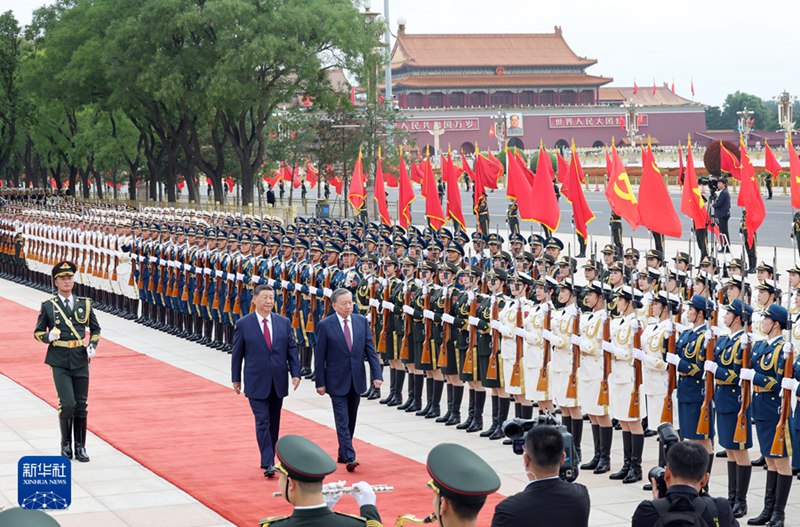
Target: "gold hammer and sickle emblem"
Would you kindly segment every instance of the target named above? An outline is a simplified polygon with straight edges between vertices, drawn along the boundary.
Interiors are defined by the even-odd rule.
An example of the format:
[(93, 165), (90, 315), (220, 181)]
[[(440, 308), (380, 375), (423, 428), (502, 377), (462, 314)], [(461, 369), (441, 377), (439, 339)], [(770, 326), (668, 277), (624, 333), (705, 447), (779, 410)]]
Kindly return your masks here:
[[(632, 189), (630, 183), (627, 173), (623, 172), (619, 177), (617, 182), (615, 182), (614, 186), (614, 190), (617, 195), (623, 199), (632, 203), (638, 203)], [(622, 183), (622, 188), (620, 187), (620, 183)]]

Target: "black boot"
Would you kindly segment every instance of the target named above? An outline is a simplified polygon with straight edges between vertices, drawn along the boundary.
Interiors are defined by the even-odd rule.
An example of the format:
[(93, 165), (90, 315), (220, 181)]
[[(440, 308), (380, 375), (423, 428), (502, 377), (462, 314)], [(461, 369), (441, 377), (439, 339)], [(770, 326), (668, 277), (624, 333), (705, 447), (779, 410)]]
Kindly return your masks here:
[(73, 420), (70, 418), (59, 417), (60, 422), (61, 440), (61, 455), (69, 459), (73, 459), (72, 440), (72, 436)]
[(406, 369), (401, 369), (396, 371), (396, 380), (397, 384), (393, 399), (386, 405), (392, 407), (401, 405), (403, 403), (402, 392), (403, 387), (405, 382), (406, 374)]
[(394, 398), (397, 387), (397, 370), (394, 369), (390, 369), (389, 380), (389, 393), (387, 397), (383, 399), (379, 400), (379, 404), (388, 404)]
[(600, 427), (601, 443), (601, 455), (597, 467), (592, 471), (596, 474), (602, 474), (610, 471), (610, 456), (614, 427)]
[(486, 397), (486, 391), (476, 392), (475, 401), (475, 411), (471, 426), (466, 430), (468, 433), (472, 433), (480, 431), (483, 429), (483, 415)]
[(764, 458), (764, 456), (760, 456), (760, 457), (753, 461), (751, 463), (752, 466), (758, 466), (766, 468), (766, 462)]
[(502, 439), (506, 436), (503, 431), (503, 425), (507, 419), (511, 402), (510, 398), (504, 398), (500, 397), (498, 401), (498, 411), (497, 426), (492, 435), (488, 437), (491, 440), (497, 440)]
[(594, 447), (594, 454), (592, 459), (586, 463), (580, 466), (580, 470), (594, 470), (597, 466), (599, 462), (600, 456), (600, 428), (598, 424), (591, 424), (591, 428), (592, 432)]
[(733, 509), (733, 514), (735, 518), (740, 518), (746, 515), (748, 510), (747, 503), (747, 497), (752, 471), (752, 466), (737, 466), (736, 489), (736, 502)]
[(446, 426), (451, 426), (459, 424), (461, 417), (460, 411), (465, 387), (463, 386), (453, 386), (453, 398), (451, 415), (449, 419), (445, 423)]
[(397, 406), (397, 410), (405, 410), (414, 403), (414, 391), (416, 383), (417, 374), (408, 373), (408, 392), (407, 397), (405, 402)]
[[(708, 458), (707, 471), (710, 475), (712, 472), (713, 464), (715, 456), (715, 454), (711, 453), (712, 454), (708, 454)], [(709, 484), (707, 481), (703, 489), (706, 493), (708, 493), (709, 487), (708, 488)], [(710, 477), (709, 480), (710, 482)]]
[(424, 374), (415, 375), (414, 384), (414, 393), (412, 403), (404, 411), (408, 413), (417, 412), (421, 409), (423, 388), (425, 383), (426, 378)]
[(446, 387), (447, 399), (447, 411), (444, 415), (436, 418), (435, 422), (440, 423), (446, 423), (450, 418), (452, 414), (452, 410), (454, 395), (454, 387), (451, 383), (447, 383)]
[(490, 427), (486, 430), (480, 433), (480, 437), (490, 437), (495, 431), (498, 425), (499, 399), (498, 395), (492, 395), (491, 400), (492, 414)]
[(727, 464), (728, 490), (727, 500), (732, 509), (736, 503), (737, 489), (737, 466), (735, 461), (728, 460)]
[(80, 462), (86, 462), (91, 461), (87, 453), (85, 447), (86, 434), (87, 430), (86, 427), (87, 421), (86, 417), (75, 417), (73, 421), (75, 444), (75, 459)]
[(642, 457), (644, 445), (644, 435), (632, 434), (631, 437), (631, 447), (630, 468), (626, 477), (624, 478), (623, 483), (628, 484), (637, 482), (642, 480)]
[(768, 524), (768, 527), (784, 527), (785, 523), (785, 509), (792, 484), (793, 476), (789, 475), (778, 475), (778, 478), (776, 486), (776, 493), (774, 509)]
[(414, 414), (417, 416), (425, 416), (432, 407), (433, 401), (434, 384), (434, 380), (431, 376), (430, 378), (426, 377), (425, 381), (426, 403), (425, 407), (421, 408)]
[(468, 429), (471, 425), (475, 414), (475, 410), (476, 390), (469, 390), (468, 407), (468, 414), (467, 418), (464, 422), (457, 425), (456, 428), (459, 430), (464, 430)]
[(434, 380), (433, 387), (433, 403), (428, 411), (425, 415), (426, 419), (438, 418), (441, 414), (440, 410), (441, 400), (444, 388), (445, 381), (441, 380)]
[(583, 419), (572, 419), (572, 427), (573, 443), (575, 448), (576, 464), (580, 463), (582, 459), (582, 453), (581, 444), (584, 426)]
[(778, 478), (777, 472), (772, 471), (768, 471), (766, 481), (764, 501), (764, 508), (758, 516), (747, 521), (747, 525), (765, 525), (768, 523), (772, 516), (776, 501), (776, 489)]
[(608, 479), (615, 480), (621, 480), (625, 479), (630, 469), (631, 465), (632, 439), (632, 434), (628, 431), (623, 431), (622, 434), (623, 448), (624, 462), (622, 468), (618, 471), (610, 475)]

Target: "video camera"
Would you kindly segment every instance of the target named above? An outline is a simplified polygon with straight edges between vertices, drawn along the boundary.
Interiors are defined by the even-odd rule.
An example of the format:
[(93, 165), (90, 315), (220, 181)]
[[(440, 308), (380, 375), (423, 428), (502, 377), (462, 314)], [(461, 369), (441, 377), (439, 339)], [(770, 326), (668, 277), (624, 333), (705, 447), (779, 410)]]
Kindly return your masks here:
[(567, 431), (566, 427), (560, 424), (552, 414), (548, 413), (532, 420), (515, 419), (507, 420), (502, 426), (503, 431), (506, 436), (512, 440), (512, 444), (513, 452), (518, 455), (522, 455), (524, 451), (524, 447), (528, 431), (537, 426), (551, 426), (556, 428), (561, 433), (564, 446), (565, 459), (560, 468), (559, 477), (564, 480), (571, 483), (577, 479), (579, 471), (572, 434)]
[[(671, 423), (663, 423), (657, 427), (657, 433), (661, 451), (660, 460), (666, 460), (667, 451), (675, 444), (682, 440)], [(655, 479), (659, 498), (663, 498), (666, 495), (667, 489), (665, 478), (665, 468), (661, 466), (651, 468), (648, 474), (648, 481)]]

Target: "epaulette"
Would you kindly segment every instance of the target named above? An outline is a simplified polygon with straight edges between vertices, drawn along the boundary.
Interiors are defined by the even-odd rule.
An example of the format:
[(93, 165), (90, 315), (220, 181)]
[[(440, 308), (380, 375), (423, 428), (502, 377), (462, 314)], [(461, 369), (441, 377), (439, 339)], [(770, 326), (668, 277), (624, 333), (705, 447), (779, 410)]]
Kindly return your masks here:
[(370, 520), (362, 516), (358, 515), (334, 511), (334, 514), (341, 516), (352, 518), (364, 523), (365, 526), (370, 527), (382, 527), (382, 525), (379, 521), (375, 520)]
[(259, 525), (263, 527), (266, 527), (275, 522), (283, 520), (290, 518), (290, 516), (285, 515), (283, 516), (277, 516), (269, 517), (262, 519), (259, 521)]

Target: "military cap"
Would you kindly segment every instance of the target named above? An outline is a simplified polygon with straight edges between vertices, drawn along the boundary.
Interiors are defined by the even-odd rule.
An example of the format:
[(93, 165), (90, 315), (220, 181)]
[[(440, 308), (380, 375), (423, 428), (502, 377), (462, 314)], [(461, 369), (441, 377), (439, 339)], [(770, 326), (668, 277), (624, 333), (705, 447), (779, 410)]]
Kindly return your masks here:
[(400, 265), (399, 259), (394, 255), (390, 255), (386, 257), (385, 256), (383, 263), (385, 265), (392, 264), (396, 266)]
[(797, 264), (794, 264), (787, 272), (791, 274), (796, 274), (800, 275), (800, 266), (799, 268)]
[(465, 252), (463, 246), (459, 243), (455, 241), (451, 241), (446, 247), (446, 251), (453, 251), (458, 253), (462, 256), (464, 256)]
[(528, 274), (523, 272), (519, 272), (515, 271), (510, 277), (510, 281), (515, 282), (521, 282), (527, 285), (532, 285), (533, 281), (532, 277)]
[(213, 229), (206, 229), (204, 232), (204, 237), (210, 239), (214, 239), (216, 236), (216, 231)]
[(704, 271), (701, 271), (696, 275), (695, 280), (703, 283), (708, 286), (709, 285), (713, 283), (713, 277), (714, 276), (709, 273)]
[(612, 291), (609, 285), (602, 282), (598, 280), (594, 280), (586, 285), (584, 289), (587, 293), (592, 292), (598, 295), (602, 295), (606, 292)]
[(460, 270), (460, 267), (453, 263), (448, 261), (446, 261), (440, 265), (439, 270), (442, 271), (442, 270), (447, 271), (453, 274), (457, 274)]
[(488, 243), (491, 244), (501, 244), (504, 242), (504, 238), (502, 236), (497, 233), (490, 233), (488, 237)]
[(607, 270), (610, 272), (613, 271), (617, 271), (622, 272), (622, 268), (619, 262), (613, 262), (608, 266)]
[(324, 252), (342, 253), (342, 246), (338, 243), (334, 241), (328, 241), (324, 246)]
[(240, 243), (243, 244), (251, 243), (251, 236), (245, 233), (240, 237)]
[(672, 259), (675, 261), (682, 261), (686, 263), (691, 264), (691, 257), (688, 253), (684, 252), (677, 252), (676, 256)]
[(493, 268), (488, 271), (486, 275), (488, 279), (498, 279), (505, 282), (508, 278), (508, 274), (504, 269)]
[(435, 262), (431, 260), (424, 260), (420, 266), (420, 269), (425, 271), (429, 271), (433, 273), (436, 273), (438, 269), (438, 264)]
[(392, 225), (392, 229), (395, 235), (398, 235), (407, 236), (408, 233), (406, 228), (398, 224)]
[[(325, 251), (325, 244), (320, 240), (314, 239), (310, 244), (306, 241), (306, 247), (312, 251), (316, 251), (323, 252)], [(298, 245), (300, 238), (295, 241), (295, 246), (299, 246)]]
[(641, 301), (643, 295), (641, 291), (632, 287), (629, 285), (623, 285), (616, 293), (617, 297), (624, 299), (628, 301)]
[(294, 225), (288, 225), (285, 230), (285, 233), (288, 234), (292, 234), (297, 233), (297, 227)]
[(567, 289), (571, 291), (574, 291), (575, 287), (576, 287), (572, 278), (571, 277), (567, 277), (558, 282), (558, 287), (561, 288)]
[(544, 245), (548, 248), (554, 247), (560, 249), (558, 250), (562, 250), (564, 249), (564, 245), (562, 241), (554, 236), (550, 236), (546, 241), (546, 245)]
[(415, 236), (410, 237), (408, 245), (410, 247), (417, 247), (421, 248), (425, 246), (424, 240), (423, 240), (421, 236), (417, 235), (413, 235)]
[(690, 306), (694, 308), (695, 310), (703, 312), (706, 316), (714, 310), (715, 306), (713, 301), (701, 295), (693, 295), (690, 302)]
[(281, 245), (281, 241), (279, 237), (274, 235), (272, 235), (267, 238), (265, 238), (267, 241), (268, 245), (275, 245), (279, 246)]
[(481, 277), (483, 274), (484, 270), (482, 267), (475, 265), (470, 265), (468, 268), (468, 273), (473, 276), (476, 277)]
[(508, 252), (504, 251), (500, 251), (497, 257), (507, 262), (507, 263), (511, 263), (512, 259), (511, 255)]
[(606, 254), (616, 254), (617, 251), (615, 246), (611, 244), (606, 244), (601, 251), (601, 253)]
[(289, 477), (298, 481), (313, 482), (322, 481), (324, 477), (336, 471), (336, 464), (332, 458), (316, 444), (302, 436), (289, 434), (281, 437), (276, 443), (275, 452), (279, 462), (275, 467)]
[(377, 244), (380, 245), (392, 245), (392, 240), (387, 236), (382, 234), (377, 237)]
[(299, 227), (296, 234), (298, 237), (302, 237), (304, 238), (309, 236), (309, 231), (307, 228), (303, 227)]
[(387, 226), (387, 225), (382, 224), (378, 226), (378, 233), (382, 235), (391, 236), (392, 232), (391, 227)]
[(0, 511), (0, 527), (58, 527), (59, 523), (52, 517), (41, 510), (31, 509), (24, 509), (16, 507)]
[(444, 443), (436, 446), (429, 452), (426, 465), (428, 472), (432, 479), (428, 484), (437, 494), (461, 503), (482, 503), (488, 495), (494, 493), (499, 489), (501, 482), (493, 468), (474, 452), (459, 444)]
[(263, 229), (265, 224), (258, 220), (253, 220), (251, 224), (251, 228), (259, 230), (261, 230)]
[(536, 234), (531, 234), (528, 238), (528, 244), (532, 246), (535, 245), (539, 245), (544, 246), (546, 241), (545, 238), (540, 235)]
[(668, 272), (668, 277), (677, 281), (681, 283), (685, 282), (688, 276), (686, 272), (681, 270), (675, 269), (670, 269)]
[(707, 266), (711, 266), (712, 268), (716, 268), (718, 264), (717, 263), (716, 259), (707, 256), (702, 259), (700, 263), (700, 267)]
[(545, 254), (541, 256), (541, 260), (542, 260), (546, 263), (551, 265), (555, 263), (555, 258), (551, 255), (549, 254)]
[(197, 230), (193, 227), (191, 226), (186, 229), (186, 234), (190, 236), (194, 236), (197, 235)]
[(185, 234), (185, 232), (184, 228), (180, 225), (179, 225), (174, 228), (174, 233), (177, 234)]
[(360, 236), (353, 232), (349, 232), (347, 238), (347, 242), (355, 243), (356, 244), (360, 244), (361, 240)]
[(734, 286), (740, 289), (742, 288), (742, 283), (743, 281), (741, 277), (737, 276), (730, 276), (729, 278), (724, 285), (727, 287), (728, 286)]
[(440, 240), (447, 237), (448, 241), (453, 239), (453, 234), (451, 230), (450, 232), (450, 229), (446, 227), (442, 227), (437, 231), (437, 235)]
[(558, 263), (559, 266), (568, 266), (574, 272), (577, 268), (577, 259), (567, 256), (562, 256)]
[(375, 234), (370, 232), (365, 235), (365, 241), (369, 243), (372, 243), (377, 245), (379, 242), (378, 236)]
[(267, 245), (267, 240), (262, 236), (258, 234), (253, 234), (251, 238), (253, 244), (255, 245), (259, 245), (263, 246)]
[(600, 263), (594, 260), (587, 260), (585, 264), (581, 267), (584, 269), (592, 269), (598, 271), (601, 269)]
[(678, 295), (670, 293), (665, 290), (661, 290), (654, 298), (654, 300), (659, 302), (664, 305), (669, 307), (671, 311), (674, 311), (680, 303), (680, 298)]
[(624, 257), (631, 257), (635, 259), (639, 259), (640, 255), (640, 253), (637, 249), (633, 248), (627, 248), (624, 253)]
[(741, 259), (739, 258), (734, 258), (729, 262), (728, 267), (731, 268), (744, 269), (743, 263)]
[(422, 236), (422, 231), (420, 231), (420, 229), (413, 225), (410, 225), (407, 230), (408, 234), (414, 236)]
[(418, 265), (418, 261), (415, 259), (410, 257), (410, 256), (406, 256), (400, 260), (400, 264), (404, 266), (412, 266), (416, 267)]
[(777, 290), (777, 285), (775, 281), (770, 279), (765, 279), (762, 283), (758, 284), (755, 288), (760, 291), (766, 291), (772, 294), (775, 294)]
[[(308, 250), (310, 246), (309, 242), (306, 238), (297, 237), (294, 242), (294, 247), (297, 247)], [(322, 249), (318, 249), (316, 250), (320, 250)]]
[(660, 251), (655, 249), (651, 249), (646, 252), (646, 259), (653, 258), (660, 260), (658, 261), (663, 261), (664, 257), (663, 253)]
[(645, 276), (649, 281), (656, 282), (661, 279), (662, 275), (659, 269), (648, 268), (646, 272), (639, 275), (641, 276)]
[(239, 240), (239, 236), (234, 231), (230, 231), (232, 232), (228, 233), (227, 239), (230, 241), (234, 242), (238, 242)]
[(454, 235), (453, 239), (463, 245), (464, 245), (470, 242), (470, 238), (466, 233), (464, 230), (458, 230)]
[(54, 279), (60, 276), (73, 275), (77, 272), (77, 267), (74, 263), (67, 261), (61, 261), (54, 265), (51, 271), (52, 278)]
[(444, 247), (441, 241), (436, 239), (432, 239), (428, 241), (427, 246), (428, 249), (437, 249), (440, 251), (442, 251)]
[(423, 237), (428, 238), (432, 238), (436, 236), (436, 231), (432, 226), (429, 225), (424, 229), (423, 233)]
[(377, 255), (371, 253), (367, 253), (361, 256), (361, 260), (362, 264), (365, 263), (369, 263), (377, 266), (378, 264), (378, 259)]
[(227, 232), (221, 229), (220, 229), (216, 231), (216, 238), (219, 239), (227, 239)]
[(286, 229), (279, 225), (274, 225), (271, 230), (273, 234), (275, 234), (279, 236), (283, 236), (287, 233)]
[(509, 235), (509, 242), (512, 243), (519, 243), (524, 245), (525, 243), (525, 239), (521, 234), (517, 232), (514, 232)]
[(535, 256), (531, 252), (527, 251), (524, 251), (522, 257), (523, 255), (523, 259), (524, 259), (531, 262), (535, 262), (536, 260)]
[(723, 306), (727, 310), (738, 316), (743, 320), (749, 320), (753, 312), (753, 308), (747, 303), (743, 303), (741, 299), (735, 298), (730, 304)]
[(559, 284), (558, 280), (557, 280), (551, 276), (547, 275), (548, 276), (545, 276), (543, 280), (541, 280), (542, 285), (550, 289), (555, 289), (557, 288)]
[(763, 316), (771, 319), (774, 321), (779, 323), (782, 328), (784, 328), (787, 326), (789, 318), (789, 313), (787, 309), (783, 306), (777, 303), (773, 303), (764, 311), (762, 313)]
[(378, 223), (374, 222), (369, 222), (367, 226), (367, 229), (371, 231), (379, 231), (380, 227)]
[[(295, 219), (295, 225), (304, 225), (308, 223), (307, 219), (301, 216), (296, 216)], [(320, 221), (320, 223), (326, 225), (330, 226), (330, 221), (326, 219), (324, 219)]]
[(477, 242), (481, 241), (485, 242), (486, 241), (486, 237), (481, 232), (476, 230), (472, 233), (470, 237), (473, 242)]
[(342, 247), (341, 253), (344, 254), (358, 254), (358, 249), (356, 245), (352, 243), (345, 243)]
[(394, 236), (393, 241), (393, 245), (401, 246), (405, 248), (409, 247), (408, 246), (408, 240), (403, 236), (399, 234), (398, 234)]

